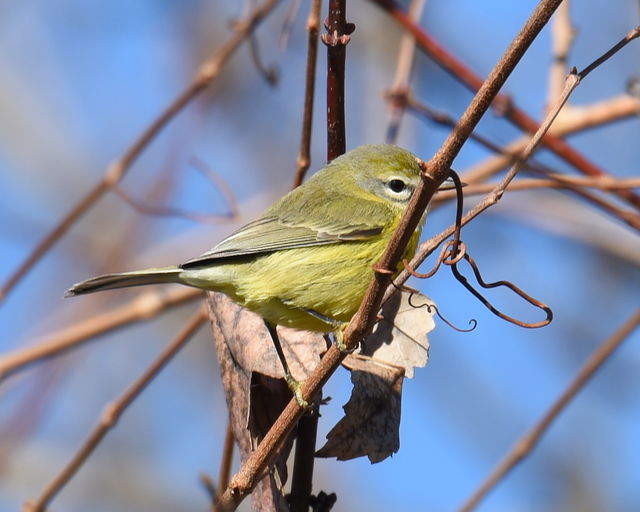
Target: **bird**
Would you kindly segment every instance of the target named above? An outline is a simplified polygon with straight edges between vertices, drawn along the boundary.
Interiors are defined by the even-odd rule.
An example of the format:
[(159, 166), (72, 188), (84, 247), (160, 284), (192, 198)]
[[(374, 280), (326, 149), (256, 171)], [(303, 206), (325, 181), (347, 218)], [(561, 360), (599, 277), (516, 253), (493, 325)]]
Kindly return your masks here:
[[(236, 303), (253, 311), (262, 317), (270, 333), (290, 386), (300, 403), (299, 385), (291, 375), (277, 337), (276, 325), (327, 333), (339, 333), (357, 310), (374, 273), (373, 267), (385, 250), (420, 179), (420, 159), (407, 150), (387, 143), (361, 146), (335, 158), (303, 184), (284, 195), (255, 220), (243, 226), (205, 253), (178, 265), (102, 275), (77, 283), (67, 290), (66, 297), (112, 289), (160, 283), (177, 283), (226, 294)], [(412, 236), (402, 257), (410, 259), (415, 253), (425, 215)]]

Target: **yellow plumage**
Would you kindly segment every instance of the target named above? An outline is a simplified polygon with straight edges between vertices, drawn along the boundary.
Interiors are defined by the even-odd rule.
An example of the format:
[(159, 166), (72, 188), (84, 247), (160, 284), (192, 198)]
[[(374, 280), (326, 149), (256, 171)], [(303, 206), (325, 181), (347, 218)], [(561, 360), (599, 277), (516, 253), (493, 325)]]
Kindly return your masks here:
[[(68, 292), (68, 296), (107, 289), (167, 282), (174, 282), (225, 293), (238, 303), (259, 314), (271, 325), (283, 325), (300, 329), (328, 332), (347, 322), (357, 310), (373, 274), (373, 266), (382, 255), (420, 178), (418, 160), (409, 152), (392, 145), (371, 145), (358, 148), (336, 159), (312, 177), (308, 182), (281, 198), (259, 218), (235, 232), (210, 251), (177, 267), (158, 268), (96, 277), (75, 285)], [(413, 236), (404, 256), (409, 258), (414, 254), (419, 238), (419, 230)]]
[[(271, 323), (300, 329), (327, 332), (334, 330), (336, 326), (325, 322), (305, 310), (309, 309), (340, 322), (348, 322), (359, 306), (373, 275), (373, 265), (383, 253), (396, 226), (397, 220), (375, 238), (364, 241), (280, 251), (256, 258), (250, 262), (222, 264), (184, 277), (184, 282), (204, 288), (223, 292), (239, 304), (257, 313)], [(419, 236), (415, 233), (405, 255), (410, 258), (415, 251)]]

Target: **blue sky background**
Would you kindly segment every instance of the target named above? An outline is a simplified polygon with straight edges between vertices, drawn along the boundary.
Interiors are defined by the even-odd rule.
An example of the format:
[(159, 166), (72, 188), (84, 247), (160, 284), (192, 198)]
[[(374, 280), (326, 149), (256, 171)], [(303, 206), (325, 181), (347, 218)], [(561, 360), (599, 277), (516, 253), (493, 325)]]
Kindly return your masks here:
[[(547, 410), (594, 348), (619, 327), (638, 307), (640, 244), (634, 231), (560, 191), (509, 192), (499, 205), (464, 229), (463, 236), (488, 281), (508, 279), (554, 308), (555, 320), (548, 328), (529, 331), (505, 323), (490, 314), (445, 271), (420, 286), (456, 325), (476, 317), (480, 326), (470, 334), (460, 334), (441, 324), (431, 335), (431, 363), (404, 384), (400, 451), (385, 462), (317, 460), (315, 489), (339, 494), (337, 510), (456, 510), (515, 441)], [(0, 9), (0, 277), (3, 281), (49, 229), (99, 180), (105, 169), (188, 83), (200, 62), (226, 41), (230, 21), (242, 13), (236, 2), (51, 0), (3, 3)], [(137, 199), (172, 190), (161, 202), (200, 212), (226, 213), (224, 197), (190, 162), (195, 156), (216, 171), (232, 189), (242, 212), (238, 223), (250, 220), (290, 187), (298, 149), (306, 49), (304, 3), (286, 50), (278, 50), (277, 41), (287, 6), (281, 5), (257, 32), (262, 58), (280, 69), (280, 85), (271, 89), (253, 67), (246, 45), (235, 54), (216, 84), (185, 109), (144, 152), (122, 184)], [(204, 510), (208, 499), (196, 480), (200, 470), (216, 475), (227, 417), (210, 336), (205, 328), (129, 409), (87, 464), (53, 504), (60, 511)], [(190, 305), (102, 338), (48, 364), (32, 368), (0, 385), (0, 511), (13, 511), (40, 492), (92, 427), (105, 404), (121, 393), (178, 331), (195, 308)], [(481, 511), (631, 511), (640, 509), (640, 334), (635, 332), (561, 416), (534, 452), (482, 503)], [(131, 290), (65, 302), (61, 294), (70, 284), (95, 273), (177, 263), (211, 248), (234, 224), (204, 225), (182, 219), (140, 216), (113, 194), (98, 203), (0, 305), (1, 354), (34, 342), (47, 333), (123, 303), (138, 293)], [(388, 112), (380, 94), (392, 83), (400, 29), (368, 1), (349, 2), (348, 18), (358, 26), (347, 51), (347, 147), (384, 141)], [(422, 22), (432, 35), (481, 75), (487, 75), (536, 2), (458, 1), (428, 1)], [(578, 34), (569, 62), (581, 69), (639, 23), (637, 2), (594, 1), (574, 4), (572, 15)], [(615, 176), (638, 176), (640, 122), (637, 117), (570, 137), (570, 144)], [(505, 88), (520, 106), (539, 119), (546, 98), (550, 40), (545, 29)], [(636, 41), (587, 78), (572, 98), (575, 105), (587, 105), (624, 93), (628, 77), (640, 74), (640, 48)], [(423, 55), (417, 54), (413, 85), (416, 94), (432, 106), (459, 117), (472, 95)], [(427, 160), (447, 136), (446, 130), (406, 116), (398, 143)], [(350, 391), (349, 374), (341, 369), (324, 391), (334, 399), (322, 412), (318, 445), (340, 417)], [(325, 51), (320, 49), (312, 169), (320, 168), (325, 158), (324, 105)], [(488, 113), (479, 131), (503, 145), (519, 134), (507, 122)], [(430, 214), (425, 234), (436, 234), (453, 220), (451, 204)], [(485, 150), (469, 142), (455, 161), (459, 172), (488, 155)], [(497, 302), (515, 315), (531, 318), (538, 314), (497, 291)], [(559, 170), (570, 169), (544, 150), (538, 158)]]

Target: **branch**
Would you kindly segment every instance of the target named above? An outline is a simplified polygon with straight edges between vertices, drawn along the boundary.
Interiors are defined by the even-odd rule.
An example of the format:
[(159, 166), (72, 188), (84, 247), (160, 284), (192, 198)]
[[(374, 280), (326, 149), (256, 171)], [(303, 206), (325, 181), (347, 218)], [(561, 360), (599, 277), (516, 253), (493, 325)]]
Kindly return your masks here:
[(303, 416), (298, 423), (296, 437), (296, 445), (291, 488), (291, 492), (289, 498), (290, 512), (308, 512), (310, 505), (313, 480), (313, 475), (316, 447), (316, 442), (319, 413), (319, 405), (322, 400), (318, 400), (316, 405), (312, 406), (312, 410)]
[(135, 198), (132, 195), (119, 185), (113, 185), (112, 190), (138, 214), (151, 216), (181, 218), (198, 223), (219, 224), (228, 221), (233, 221), (235, 214), (230, 211), (229, 213), (217, 214), (194, 212), (171, 206), (159, 204), (146, 203)]
[(62, 330), (30, 346), (0, 355), (0, 382), (15, 372), (23, 369), (29, 365), (58, 355), (96, 337), (116, 329), (124, 327), (132, 323), (152, 318), (162, 311), (202, 297), (202, 291), (188, 288), (176, 288), (167, 292), (159, 292), (146, 291), (127, 303), (113, 310), (86, 319)]
[(28, 502), (24, 507), (23, 512), (44, 512), (52, 500), (76, 473), (106, 435), (116, 424), (124, 412), (154, 378), (205, 322), (207, 318), (206, 311), (203, 305), (178, 335), (144, 373), (114, 402), (107, 404), (96, 426), (69, 462), (51, 482), (35, 502)]
[[(597, 196), (578, 187), (579, 186), (591, 186), (605, 190), (630, 188), (637, 188), (634, 180), (619, 180), (605, 176), (589, 178), (572, 178), (552, 172), (548, 167), (529, 159), (525, 164), (526, 168), (542, 176), (553, 178), (552, 180), (530, 180), (526, 183), (520, 182), (511, 190), (522, 190), (528, 188), (539, 188), (543, 187), (568, 189), (635, 229), (640, 229), (640, 216), (633, 211), (625, 210)], [(452, 117), (445, 113), (433, 110), (413, 97), (409, 91), (397, 97), (395, 101), (403, 101), (408, 109), (434, 122), (451, 128), (455, 127), (455, 122)], [(510, 165), (522, 157), (522, 152), (530, 138), (522, 138), (523, 145), (514, 152), (499, 146), (483, 136), (473, 132), (469, 137), (489, 150), (503, 156), (492, 159), (498, 162)], [(478, 182), (480, 175), (484, 180), (502, 168), (490, 167), (490, 173), (480, 173), (469, 171), (463, 174), (462, 178), (468, 183)], [(476, 193), (486, 193), (493, 189), (493, 183), (484, 185), (472, 185), (465, 189), (465, 195)], [(455, 198), (455, 192), (451, 191), (439, 192), (434, 199), (435, 203)], [(551, 131), (556, 125), (557, 120), (566, 109), (562, 109), (549, 129)]]
[[(372, 327), (384, 291), (389, 283), (403, 249), (416, 226), (430, 198), (440, 183), (446, 178), (450, 164), (477, 123), (489, 107), (493, 99), (526, 50), (545, 24), (561, 0), (543, 0), (536, 9), (505, 53), (463, 115), (458, 126), (449, 136), (440, 150), (428, 165), (428, 173), (423, 173), (423, 179), (414, 193), (411, 201), (389, 246), (377, 266), (378, 270), (358, 311), (344, 332), (343, 340), (347, 347), (354, 347)], [(251, 491), (258, 479), (304, 412), (293, 398), (278, 419), (239, 471), (232, 479), (228, 488), (223, 494), (219, 503), (221, 510), (234, 510)], [(312, 374), (303, 384), (302, 392), (307, 401), (315, 396), (347, 355), (334, 344), (329, 349)]]
[[(483, 80), (447, 51), (410, 19), (405, 12), (400, 9), (394, 0), (370, 0), (386, 11), (407, 30), (412, 33), (419, 47), (436, 61), (442, 67), (471, 90), (478, 91), (483, 84)], [(606, 175), (606, 173), (584, 157), (561, 139), (551, 134), (547, 133), (543, 139), (543, 144), (549, 149), (584, 174), (592, 176)], [(494, 99), (496, 106), (501, 114), (522, 130), (528, 133), (535, 133), (540, 125), (525, 112), (517, 107), (510, 98), (499, 93)], [(617, 194), (635, 206), (640, 206), (640, 197), (633, 192), (625, 190)]]
[[(504, 178), (486, 198), (463, 216), (461, 226), (465, 225), (485, 210), (499, 201), (510, 183), (544, 137), (549, 128), (570, 95), (584, 77), (630, 42), (640, 36), (640, 26), (631, 31), (620, 41), (604, 54), (579, 73), (574, 71), (567, 77), (564, 90), (555, 108), (548, 113), (542, 124), (528, 143), (518, 161), (516, 161)], [(454, 232), (454, 226), (450, 227), (421, 245), (417, 253), (410, 263), (410, 268), (417, 268), (438, 245)], [(398, 276), (394, 282), (398, 285), (404, 284), (411, 274), (405, 269)], [(443, 153), (444, 145), (434, 157), (432, 161), (437, 158), (439, 154)], [(467, 113), (465, 112), (458, 126), (462, 123)], [(384, 298), (385, 301), (391, 293), (387, 293)], [(453, 136), (456, 132), (455, 128), (449, 138)]]
[(227, 488), (231, 472), (231, 468), (232, 464), (235, 441), (232, 425), (228, 422), (225, 436), (222, 460), (221, 459), (218, 477), (218, 490), (214, 495), (213, 508), (213, 512), (217, 512), (217, 502), (223, 491)]
[(459, 512), (469, 512), (477, 507), (481, 500), (521, 461), (530, 454), (551, 424), (585, 385), (595, 373), (610, 357), (614, 352), (640, 324), (640, 310), (637, 310), (611, 337), (603, 342), (592, 354), (578, 373), (573, 381), (536, 425), (518, 441), (481, 486), (461, 508)]
[[(415, 51), (415, 41), (412, 35), (405, 32), (402, 37), (398, 53), (396, 71), (393, 83), (386, 95), (392, 100), (386, 137), (386, 143), (395, 143), (398, 133), (401, 120), (406, 108), (406, 104), (401, 101), (393, 101), (394, 98), (399, 98), (406, 94), (409, 88), (409, 83)], [(409, 9), (409, 16), (414, 22), (418, 22), (421, 18), (426, 0), (412, 0)]]
[[(346, 22), (346, 0), (329, 0), (329, 13), (326, 26), (328, 32), (321, 37), (327, 48), (327, 61), (328, 65), (327, 82), (327, 150), (328, 160), (332, 160), (346, 152), (346, 124), (344, 112), (344, 87), (346, 48), (355, 26)], [(311, 410), (300, 419), (297, 426), (295, 454), (289, 503), (291, 512), (308, 512), (311, 501), (316, 439), (319, 416), (320, 396), (318, 396)], [(321, 1), (313, 3), (311, 17), (319, 27), (319, 13)], [(307, 80), (313, 80), (314, 76), (307, 75)], [(311, 50), (311, 34), (310, 36), (310, 52)], [(308, 137), (310, 141), (310, 125)], [(314, 45), (318, 43), (315, 37)]]
[(174, 101), (133, 143), (125, 153), (107, 168), (102, 179), (59, 223), (52, 231), (47, 234), (7, 280), (0, 289), (0, 304), (13, 288), (47, 252), (103, 195), (114, 187), (126, 174), (132, 165), (142, 152), (161, 130), (170, 121), (194, 98), (206, 88), (213, 83), (230, 57), (245, 39), (252, 33), (255, 28), (276, 5), (279, 0), (267, 0), (264, 5), (252, 12), (247, 19), (237, 24), (235, 33), (216, 54), (200, 66), (193, 81)]
[(306, 172), (310, 165), (310, 152), (312, 128), (316, 70), (318, 47), (318, 38), (320, 27), (320, 13), (322, 0), (313, 0), (312, 5), (307, 22), (308, 38), (307, 63), (305, 83), (305, 98), (304, 103), (303, 126), (299, 153), (296, 164), (297, 166), (292, 189), (302, 184)]
[[(577, 107), (573, 106), (567, 111), (562, 111), (549, 131), (559, 138), (576, 132), (582, 131), (609, 123), (640, 115), (640, 100), (627, 95), (622, 95), (608, 100), (596, 103), (586, 107)], [(480, 181), (495, 174), (512, 163), (512, 156), (495, 156), (487, 159), (483, 162), (472, 166), (463, 176), (464, 180), (468, 182)], [(505, 154), (510, 155), (518, 155), (528, 142), (529, 137), (521, 137), (505, 147)]]
[[(514, 182), (509, 186), (509, 190), (524, 190), (544, 188), (565, 189), (572, 189), (578, 187), (596, 188), (602, 190), (611, 190), (640, 188), (640, 177), (616, 179), (604, 176), (600, 177), (582, 177), (568, 176), (556, 173), (548, 175), (549, 179), (522, 179)], [(467, 185), (464, 190), (465, 196), (479, 194), (487, 193), (491, 191), (495, 188), (495, 184), (489, 183)], [(456, 195), (454, 190), (440, 191), (433, 200), (439, 202), (454, 199)]]
[(549, 73), (548, 105), (553, 105), (557, 102), (562, 92), (567, 72), (567, 65), (568, 55), (575, 37), (575, 31), (571, 23), (570, 10), (570, 0), (565, 0), (559, 7), (551, 22), (552, 52), (552, 60)]
[(327, 160), (330, 161), (346, 152), (344, 101), (344, 85), (346, 50), (346, 46), (350, 40), (350, 35), (355, 29), (354, 25), (346, 22), (346, 0), (329, 0), (329, 13), (326, 24), (327, 33), (322, 35), (322, 40), (327, 47)]

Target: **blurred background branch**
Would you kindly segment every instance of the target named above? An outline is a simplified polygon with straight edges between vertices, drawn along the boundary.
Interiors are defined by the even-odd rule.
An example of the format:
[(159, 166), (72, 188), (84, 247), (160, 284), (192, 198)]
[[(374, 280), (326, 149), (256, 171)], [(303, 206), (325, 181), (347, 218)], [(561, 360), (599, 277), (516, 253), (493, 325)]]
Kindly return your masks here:
[[(73, 4), (56, 0), (1, 6), (0, 150), (1, 234), (4, 291), (0, 314), (3, 330), (0, 361), (0, 510), (16, 510), (27, 497), (36, 495), (69, 458), (106, 403), (154, 357), (167, 332), (178, 332), (192, 314), (198, 292), (171, 290), (124, 291), (85, 300), (61, 302), (62, 293), (70, 284), (98, 272), (174, 263), (201, 253), (289, 189), (296, 154), (319, 168), (327, 157), (323, 137), (316, 137), (301, 151), (302, 105), (314, 80), (303, 81), (311, 32), (292, 1), (288, 10), (270, 10), (277, 2), (235, 4), (197, 0), (186, 5), (146, 1)], [(521, 331), (488, 316), (444, 273), (418, 284), (455, 324), (478, 317), (477, 331), (463, 336), (440, 325), (431, 337), (431, 364), (405, 384), (400, 452), (385, 462), (316, 460), (313, 493), (323, 487), (337, 492), (340, 510), (454, 509), (501, 457), (514, 438), (528, 430), (589, 354), (636, 310), (640, 282), (637, 195), (639, 99), (626, 91), (626, 83), (638, 73), (639, 46), (632, 43), (586, 80), (549, 130), (552, 151), (542, 148), (509, 188), (515, 190), (463, 231), (487, 277), (508, 277), (552, 306), (557, 318), (541, 334)], [(398, 3), (349, 2), (349, 20), (357, 24), (345, 75), (347, 149), (390, 137), (428, 161), (470, 100), (469, 91), (440, 67), (447, 64), (433, 51), (412, 53), (410, 40), (435, 43), (481, 82), (535, 3), (463, 2), (455, 7), (437, 0)], [(216, 475), (224, 458), (227, 414), (208, 329), (204, 329), (135, 402), (55, 502), (55, 510), (181, 510), (211, 506), (197, 479), (200, 470)], [(640, 467), (637, 430), (639, 340), (637, 329), (552, 427), (531, 456), (487, 500), (488, 510), (636, 510), (640, 505), (636, 477)], [(585, 65), (638, 23), (637, 2), (627, 1), (612, 9), (607, 2), (561, 4), (559, 16), (534, 44), (505, 89), (496, 116), (485, 116), (453, 165), (462, 173), (471, 207), (476, 193), (485, 193), (521, 153), (537, 120), (554, 101), (568, 69)], [(171, 123), (152, 124), (212, 52), (242, 40), (254, 29), (260, 57), (281, 71), (275, 89), (266, 84), (248, 46), (239, 46), (211, 85), (204, 86), (181, 114), (170, 109)], [(169, 204), (185, 212), (232, 212), (235, 218), (201, 227), (188, 218), (138, 215), (107, 191), (115, 174), (101, 176), (100, 170), (134, 140), (140, 126), (153, 126), (153, 145), (146, 138), (130, 159), (117, 158), (119, 184), (144, 207)], [(7, 297), (14, 270), (29, 258), (38, 238), (77, 204), (83, 217), (57, 244)], [(350, 387), (347, 373), (338, 371), (324, 389), (331, 402), (322, 408), (318, 434), (322, 439), (340, 415)], [(427, 218), (426, 247), (453, 221), (446, 192)], [(215, 187), (185, 170), (195, 158), (221, 176)], [(309, 128), (322, 131), (324, 105), (305, 109)], [(419, 105), (447, 115), (452, 122), (422, 123)], [(606, 170), (605, 176), (575, 177), (576, 169)], [(231, 20), (265, 14), (260, 27)], [(404, 31), (386, 12), (405, 13)], [(89, 203), (77, 201), (94, 186)], [(517, 107), (515, 127), (503, 119), (512, 115)], [(229, 189), (239, 205), (229, 209)], [(83, 344), (101, 333), (102, 343)], [(519, 308), (505, 296), (506, 309)], [(135, 158), (136, 172), (125, 172)]]

